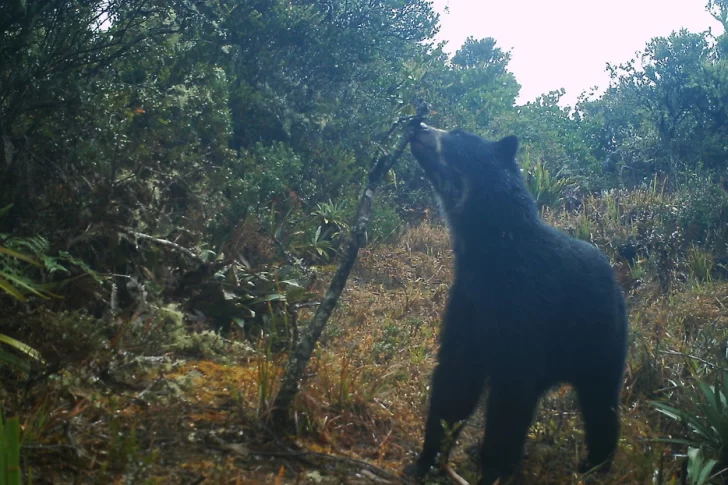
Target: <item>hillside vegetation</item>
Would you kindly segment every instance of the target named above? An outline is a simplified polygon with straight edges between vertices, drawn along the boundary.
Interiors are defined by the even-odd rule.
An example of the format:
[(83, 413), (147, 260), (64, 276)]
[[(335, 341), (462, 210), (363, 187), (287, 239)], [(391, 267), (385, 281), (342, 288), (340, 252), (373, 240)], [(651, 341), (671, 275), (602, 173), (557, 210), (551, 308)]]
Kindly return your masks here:
[[(629, 358), (622, 401), (623, 435), (614, 469), (606, 476), (577, 475), (576, 464), (584, 454), (583, 428), (571, 389), (554, 389), (542, 402), (527, 445), (522, 481), (528, 484), (587, 483), (722, 484), (728, 464), (728, 219), (728, 36), (682, 30), (650, 41), (633, 61), (608, 68), (612, 82), (602, 96), (583, 95), (575, 107), (560, 106), (561, 91), (546, 93), (533, 102), (517, 105), (519, 82), (508, 69), (510, 55), (491, 38), (469, 38), (451, 58), (433, 40), (439, 21), (428, 0), (103, 0), (9, 0), (0, 9), (0, 483), (395, 483), (420, 446), (441, 315), (452, 278), (450, 240), (423, 172), (408, 153), (399, 159), (377, 192), (366, 240), (344, 291), (307, 365), (285, 427), (269, 419), (286, 363), (308, 326), (342, 257), (373, 160), (391, 149), (401, 132), (392, 125), (413, 115), (423, 100), (430, 108), (427, 123), (442, 128), (460, 127), (492, 139), (514, 133), (522, 140), (518, 160), (546, 221), (596, 246), (608, 255), (628, 300), (631, 324)], [(477, 470), (466, 449), (483, 435), (481, 410), (467, 424), (451, 460), (453, 470), (472, 483)], [(705, 12), (728, 27), (728, 2), (709, 0)]]

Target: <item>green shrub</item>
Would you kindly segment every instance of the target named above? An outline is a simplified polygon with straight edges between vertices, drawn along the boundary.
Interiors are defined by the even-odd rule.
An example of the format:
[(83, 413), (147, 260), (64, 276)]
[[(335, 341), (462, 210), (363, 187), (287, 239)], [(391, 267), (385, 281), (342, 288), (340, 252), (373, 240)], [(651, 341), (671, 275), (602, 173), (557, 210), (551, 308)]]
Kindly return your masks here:
[(534, 197), (539, 207), (547, 206), (553, 207), (559, 204), (563, 199), (565, 191), (574, 184), (573, 180), (569, 177), (562, 176), (563, 169), (554, 174), (549, 171), (543, 163), (541, 158), (532, 157), (527, 153), (520, 161), (528, 189)]
[(375, 199), (372, 209), (372, 217), (369, 228), (369, 240), (371, 244), (375, 244), (391, 242), (399, 236), (404, 225), (403, 221), (390, 197), (386, 197), (384, 193), (383, 196)]
[(675, 209), (672, 215), (676, 228), (682, 232), (685, 244), (709, 242), (709, 237), (713, 237), (715, 241), (724, 242), (728, 240), (728, 193), (718, 184), (711, 181), (708, 177), (691, 174), (687, 177), (686, 181), (680, 184), (680, 188), (676, 195)]
[(294, 150), (284, 143), (279, 142), (268, 146), (257, 143), (250, 150), (243, 152), (237, 164), (228, 169), (226, 185), (224, 191), (229, 203), (225, 213), (231, 221), (241, 219), (251, 213), (261, 217), (267, 217), (270, 207), (275, 206), (276, 210), (284, 213), (301, 198), (306, 198), (315, 192), (315, 188), (308, 182), (304, 180), (302, 159)]
[(724, 373), (723, 377), (716, 380), (715, 385), (710, 385), (705, 381), (697, 377), (693, 378), (697, 389), (691, 388), (689, 399), (690, 404), (682, 408), (675, 407), (664, 402), (652, 401), (652, 405), (663, 414), (686, 425), (690, 432), (689, 439), (666, 439), (666, 441), (687, 446), (705, 451), (710, 459), (703, 464), (702, 453), (699, 458), (694, 452), (693, 462), (694, 474), (700, 469), (699, 475), (703, 476), (704, 468), (708, 469), (705, 477), (709, 475), (712, 465), (719, 464), (724, 468), (728, 463), (728, 404), (726, 400), (728, 396), (728, 373)]

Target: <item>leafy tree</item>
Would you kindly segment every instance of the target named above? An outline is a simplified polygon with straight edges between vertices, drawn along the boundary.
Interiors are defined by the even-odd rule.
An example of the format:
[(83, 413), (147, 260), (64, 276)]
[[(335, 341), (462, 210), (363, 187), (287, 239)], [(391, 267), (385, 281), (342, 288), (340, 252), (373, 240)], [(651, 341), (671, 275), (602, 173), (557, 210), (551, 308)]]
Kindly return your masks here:
[(724, 32), (728, 32), (728, 2), (725, 0), (708, 0), (706, 6), (706, 10), (715, 20), (719, 21), (724, 28)]
[(50, 200), (44, 192), (50, 181), (67, 183), (77, 172), (78, 162), (70, 144), (80, 133), (64, 129), (70, 125), (81, 131), (85, 123), (83, 106), (90, 101), (88, 87), (92, 87), (106, 67), (130, 54), (134, 48), (141, 48), (145, 41), (175, 31), (179, 26), (169, 22), (163, 9), (150, 0), (80, 2), (61, 0), (5, 1), (0, 7), (0, 134), (2, 168), (0, 172), (0, 204), (15, 203), (8, 221), (21, 214), (29, 215)]
[(478, 130), (490, 129), (493, 119), (505, 112), (512, 111), (520, 88), (513, 74), (506, 70), (511, 57), (509, 52), (505, 52), (496, 46), (496, 40), (489, 38), (479, 40), (469, 37), (453, 57), (446, 95), (459, 109), (462, 114), (473, 117), (473, 129)]
[(478, 40), (470, 36), (450, 60), (444, 53), (441, 46), (431, 50), (424, 63), (424, 69), (421, 74), (419, 92), (433, 107), (437, 113), (433, 118), (432, 123), (453, 127), (457, 126), (477, 132), (483, 132), (489, 129), (493, 120), (504, 113), (512, 110), (520, 88), (513, 74), (506, 69), (511, 55), (497, 47), (495, 39), (489, 38)]
[[(248, 148), (258, 142), (285, 141), (304, 159), (305, 178), (314, 182), (323, 194), (338, 196), (341, 188), (360, 180), (371, 157), (370, 134), (380, 131), (391, 122), (391, 109), (396, 100), (397, 88), (403, 81), (402, 65), (409, 59), (419, 56), (423, 48), (419, 43), (434, 36), (436, 18), (428, 2), (421, 0), (334, 1), (297, 1), (268, 0), (220, 8), (216, 13), (231, 46), (231, 108), (234, 129), (233, 148)], [(354, 156), (355, 164), (340, 164)]]
[(637, 181), (656, 171), (675, 174), (684, 169), (697, 167), (722, 168), (724, 147), (721, 141), (725, 133), (725, 112), (721, 101), (723, 89), (720, 62), (705, 33), (692, 33), (682, 30), (669, 36), (652, 39), (637, 59), (619, 66), (607, 65), (613, 83), (600, 100), (580, 103), (579, 108), (591, 125), (594, 138), (592, 153), (622, 173), (626, 171)]

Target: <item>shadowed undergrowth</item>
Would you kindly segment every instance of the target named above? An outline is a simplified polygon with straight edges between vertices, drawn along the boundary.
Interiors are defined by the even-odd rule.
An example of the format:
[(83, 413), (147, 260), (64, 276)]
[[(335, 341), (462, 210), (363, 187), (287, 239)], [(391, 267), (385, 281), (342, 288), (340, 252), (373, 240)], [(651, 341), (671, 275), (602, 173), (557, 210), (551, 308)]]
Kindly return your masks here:
[[(392, 480), (420, 447), (430, 375), (435, 362), (439, 324), (452, 276), (449, 238), (445, 227), (427, 222), (409, 229), (396, 243), (363, 250), (312, 361), (294, 405), (294, 426), (285, 433), (275, 433), (267, 423), (286, 357), (275, 350), (275, 333), (247, 341), (235, 330), (224, 338), (211, 332), (190, 333), (185, 314), (174, 307), (148, 306), (134, 315), (102, 320), (79, 313), (34, 313), (32, 329), (23, 340), (47, 353), (53, 351), (63, 356), (64, 366), (39, 386), (30, 384), (25, 393), (2, 392), (5, 415), (19, 415), (23, 424), (24, 468), (32, 469), (35, 483), (285, 483), (370, 483), (373, 479)], [(664, 484), (681, 475), (686, 447), (654, 440), (661, 438), (691, 436), (689, 431), (648, 404), (650, 400), (666, 401), (679, 408), (690, 409), (694, 375), (712, 372), (725, 358), (725, 343), (728, 339), (728, 285), (705, 262), (714, 256), (706, 247), (682, 238), (669, 248), (670, 267), (661, 267), (657, 260), (662, 246), (647, 237), (668, 227), (659, 208), (677, 203), (657, 194), (614, 194), (586, 199), (581, 207), (570, 212), (545, 212), (546, 219), (603, 247), (612, 259), (628, 298), (631, 316), (630, 353), (622, 404), (623, 434), (613, 471), (607, 476), (576, 475), (575, 466), (585, 453), (581, 422), (576, 401), (568, 386), (552, 390), (542, 401), (530, 434), (522, 474), (524, 483), (642, 483), (654, 479)], [(476, 466), (464, 450), (482, 437), (482, 412), (480, 408), (467, 424), (452, 457), (453, 469), (470, 481), (476, 480)], [(310, 290), (320, 295), (333, 269), (320, 266), (318, 280)], [(297, 319), (305, 323), (313, 310), (303, 307)], [(634, 257), (624, 249), (626, 241), (639, 246)], [(634, 216), (642, 210), (653, 211), (651, 216)], [(4, 373), (5, 384), (12, 384), (12, 374)], [(10, 323), (16, 329), (27, 316)]]

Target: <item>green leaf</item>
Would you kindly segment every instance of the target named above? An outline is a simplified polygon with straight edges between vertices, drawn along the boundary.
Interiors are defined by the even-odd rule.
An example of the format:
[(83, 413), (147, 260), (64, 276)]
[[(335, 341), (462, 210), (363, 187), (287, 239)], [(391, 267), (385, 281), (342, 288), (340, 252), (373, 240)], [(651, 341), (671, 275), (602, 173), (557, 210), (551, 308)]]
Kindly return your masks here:
[(20, 372), (29, 373), (31, 369), (29, 362), (9, 352), (0, 349), (0, 364), (3, 363), (9, 367), (15, 369)]
[(683, 411), (679, 410), (664, 403), (657, 401), (650, 401), (650, 405), (651, 404), (660, 412), (675, 420), (682, 421), (685, 419)]
[(698, 484), (708, 483), (708, 480), (713, 469), (718, 462), (717, 460), (713, 459), (708, 459), (704, 464), (699, 474), (698, 479)]
[(0, 341), (12, 347), (30, 357), (40, 362), (44, 363), (40, 353), (36, 350), (28, 345), (23, 343), (4, 334), (0, 333)]
[(301, 287), (288, 287), (286, 290), (286, 301), (290, 303), (298, 303), (313, 299), (319, 296)]
[(705, 461), (701, 448), (690, 447), (688, 450), (688, 462), (687, 473), (690, 485), (701, 485), (706, 484), (712, 470), (717, 463), (717, 460), (711, 459)]
[(24, 261), (37, 267), (43, 267), (43, 264), (39, 262), (34, 258), (30, 256), (23, 254), (5, 247), (0, 247), (0, 252), (8, 255), (14, 258)]
[(322, 228), (322, 226), (319, 226), (316, 231), (314, 241), (317, 242), (318, 242), (321, 234)]
[(723, 419), (722, 412), (722, 404), (720, 399), (719, 392), (715, 392), (713, 388), (703, 381), (699, 379), (696, 379), (696, 383), (698, 387), (703, 394), (706, 405), (702, 407), (706, 413), (706, 417), (708, 421), (712, 426), (719, 427)]
[(284, 280), (280, 282), (282, 284), (296, 287), (301, 288), (301, 287), (300, 283), (295, 280), (290, 279), (288, 280)]
[(663, 443), (676, 444), (686, 446), (694, 446), (696, 442), (689, 440), (674, 438), (655, 438), (650, 440), (651, 441), (657, 443)]
[(0, 414), (0, 485), (7, 485), (7, 455), (5, 451), (7, 447), (7, 443), (4, 420), (3, 419), (2, 414)]
[(4, 450), (0, 450), (4, 452), (6, 458), (5, 469), (5, 474), (8, 485), (22, 485), (22, 475), (20, 465), (20, 424), (18, 416), (9, 419), (5, 422), (4, 437)]
[(22, 279), (12, 274), (7, 273), (3, 273), (4, 277), (15, 285), (20, 287), (35, 295), (45, 299), (49, 299), (49, 296), (44, 292), (38, 290), (29, 283)]
[(0, 289), (4, 291), (14, 297), (18, 300), (22, 302), (27, 301), (23, 294), (18, 291), (10, 282), (0, 276)]
[(256, 304), (265, 302), (280, 301), (286, 301), (286, 295), (284, 294), (273, 293), (262, 297), (257, 298), (253, 300), (252, 304)]

